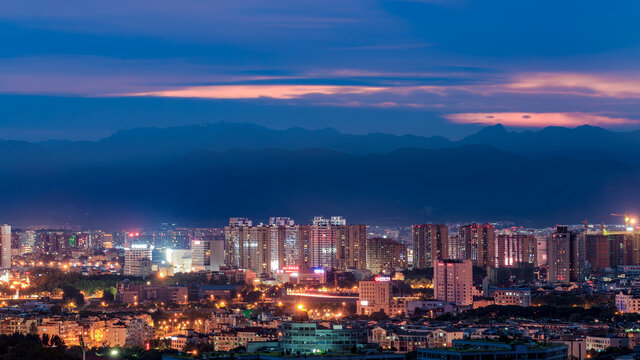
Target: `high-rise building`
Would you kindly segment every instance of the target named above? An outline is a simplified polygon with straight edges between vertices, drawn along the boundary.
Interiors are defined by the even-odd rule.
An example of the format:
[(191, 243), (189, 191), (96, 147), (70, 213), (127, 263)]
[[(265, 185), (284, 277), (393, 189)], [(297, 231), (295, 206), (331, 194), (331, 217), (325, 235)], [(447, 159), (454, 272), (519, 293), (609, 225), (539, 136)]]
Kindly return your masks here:
[(366, 225), (338, 225), (333, 227), (336, 240), (336, 268), (340, 270), (351, 269), (357, 269), (361, 270), (366, 268), (367, 240)]
[(114, 246), (113, 239), (113, 235), (111, 234), (104, 234), (101, 245), (102, 248), (107, 249), (112, 249)]
[(540, 267), (548, 264), (548, 236), (541, 236), (537, 235), (536, 237), (536, 266)]
[(271, 217), (269, 226), (270, 228), (270, 267), (271, 271), (282, 268), (286, 266), (290, 266), (299, 265), (298, 226), (296, 226), (293, 220), (287, 217)]
[(531, 234), (525, 234), (514, 231), (507, 231), (507, 232), (497, 235), (496, 239), (497, 243), (497, 259), (495, 267), (514, 267), (521, 263), (526, 263), (535, 264), (535, 250), (536, 242), (534, 236)]
[(299, 266), (308, 254), (308, 244), (301, 244), (300, 236), (308, 234), (300, 231), (300, 226), (296, 226), (291, 218), (275, 217), (270, 219), (270, 224), (253, 226), (251, 221), (245, 218), (232, 218), (229, 225), (225, 229), (226, 264), (233, 268), (251, 270), (259, 274), (269, 274), (286, 266)]
[(367, 241), (366, 262), (366, 268), (374, 274), (387, 269), (407, 269), (407, 246), (392, 239), (386, 238), (372, 238)]
[(570, 231), (567, 226), (558, 226), (555, 232), (549, 235), (548, 242), (548, 280), (551, 282), (567, 283), (572, 282), (580, 282), (584, 281), (585, 254), (585, 239), (584, 234), (576, 231)]
[(457, 233), (455, 234), (449, 234), (447, 247), (448, 249), (448, 257), (445, 257), (445, 259), (461, 260), (465, 258), (465, 248), (464, 244), (461, 240)]
[(2, 269), (7, 269), (11, 268), (11, 262), (12, 258), (11, 253), (11, 244), (12, 240), (11, 231), (11, 226), (5, 224), (0, 227), (0, 235), (1, 257), (1, 265), (0, 263)]
[(27, 230), (21, 232), (19, 236), (20, 248), (20, 256), (28, 253), (33, 253), (35, 250), (35, 246), (37, 234), (34, 230)]
[(243, 264), (242, 268), (251, 270), (258, 274), (270, 274), (272, 270), (277, 270), (275, 269), (271, 269), (271, 248), (270, 244), (271, 240), (271, 228), (267, 225), (258, 225), (260, 226), (251, 227), (249, 231), (249, 237), (247, 245), (243, 252)]
[(222, 240), (202, 239), (196, 239), (192, 241), (191, 251), (192, 261), (192, 271), (219, 271), (221, 266), (224, 265), (224, 243)]
[(342, 261), (338, 261), (338, 240), (340, 240), (341, 256), (346, 256), (347, 252), (351, 251), (349, 248), (351, 247), (348, 228), (346, 226), (346, 220), (342, 217), (338, 216), (334, 216), (329, 219), (320, 216), (314, 217), (310, 227), (309, 240), (309, 267), (321, 267), (329, 269), (338, 268), (344, 265)]
[(311, 225), (299, 225), (298, 228), (297, 249), (298, 247), (297, 256), (298, 261), (294, 264), (300, 266), (298, 267), (302, 269), (306, 269), (311, 267)]
[(448, 229), (446, 225), (438, 224), (439, 225), (430, 224), (412, 225), (413, 251), (413, 262), (414, 268), (422, 269), (432, 266), (434, 260), (441, 260), (447, 258), (449, 253), (448, 246)]
[(453, 302), (459, 305), (471, 305), (473, 302), (473, 266), (471, 260), (434, 260), (434, 276), (433, 280), (434, 298), (440, 300), (449, 302)]
[(328, 219), (321, 217), (316, 217), (311, 225), (296, 225), (290, 218), (280, 217), (271, 217), (269, 225), (252, 226), (252, 222), (245, 218), (232, 218), (224, 231), (225, 236), (226, 264), (233, 268), (252, 270), (258, 274), (268, 274), (288, 266), (297, 266), (302, 269), (306, 268), (317, 267), (344, 269), (349, 268), (364, 269), (366, 265), (366, 225), (347, 225), (344, 218), (335, 216)]
[(245, 226), (250, 227), (252, 226), (252, 222), (250, 219), (242, 217), (231, 217), (229, 221), (229, 226), (238, 226), (240, 227)]
[(631, 232), (618, 232), (610, 233), (590, 233), (585, 236), (585, 251), (586, 261), (592, 270), (602, 270), (608, 268), (616, 268), (621, 265), (635, 265), (640, 264), (640, 234)]
[(151, 268), (152, 254), (154, 247), (147, 244), (130, 244), (132, 245), (125, 247), (123, 275), (128, 275), (144, 277), (148, 276), (151, 272)]
[(225, 227), (224, 231), (225, 237), (225, 256), (226, 258), (225, 263), (232, 268), (239, 269), (244, 268), (245, 260), (246, 247), (248, 247), (250, 233), (249, 232), (252, 222), (245, 218), (231, 218), (229, 222), (229, 226)]
[(485, 267), (496, 267), (497, 259), (497, 251), (495, 229), (494, 225), (488, 224), (480, 225), (475, 223), (470, 225), (460, 226), (458, 229), (459, 242), (464, 245), (464, 259), (469, 259), (473, 261), (474, 265)]
[(288, 217), (270, 217), (269, 224), (269, 225), (274, 226), (287, 226), (291, 227), (295, 225), (295, 221)]

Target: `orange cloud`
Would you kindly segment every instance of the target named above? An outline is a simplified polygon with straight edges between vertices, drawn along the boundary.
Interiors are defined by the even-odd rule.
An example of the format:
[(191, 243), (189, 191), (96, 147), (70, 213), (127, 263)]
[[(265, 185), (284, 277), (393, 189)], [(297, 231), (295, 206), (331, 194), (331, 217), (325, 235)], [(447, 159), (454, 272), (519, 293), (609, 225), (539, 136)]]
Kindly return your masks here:
[(386, 90), (386, 87), (344, 86), (322, 85), (217, 85), (213, 86), (199, 86), (180, 88), (180, 89), (124, 94), (126, 96), (142, 96), (165, 97), (192, 98), (231, 99), (247, 99), (260, 98), (291, 99), (313, 94), (331, 95), (342, 94), (366, 94), (378, 92)]
[(467, 113), (451, 114), (444, 116), (449, 120), (456, 123), (494, 125), (499, 123), (507, 126), (520, 127), (539, 127), (554, 126), (573, 127), (582, 125), (605, 126), (615, 126), (635, 124), (640, 124), (639, 120), (623, 118), (616, 118), (600, 115), (576, 112), (558, 113), (535, 113), (513, 112), (505, 112), (501, 113)]
[(599, 97), (628, 98), (640, 98), (640, 78), (632, 76), (613, 76), (597, 75), (574, 73), (535, 73), (531, 74), (523, 74), (515, 76), (512, 82), (502, 85), (497, 85), (497, 90), (501, 89), (508, 92), (535, 93), (541, 93), (571, 95)]

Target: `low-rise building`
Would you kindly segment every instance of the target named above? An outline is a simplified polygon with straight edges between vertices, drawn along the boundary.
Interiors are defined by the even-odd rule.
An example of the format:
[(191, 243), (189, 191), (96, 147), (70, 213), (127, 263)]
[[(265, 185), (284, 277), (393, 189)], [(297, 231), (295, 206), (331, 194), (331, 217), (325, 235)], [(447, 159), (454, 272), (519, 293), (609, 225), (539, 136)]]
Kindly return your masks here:
[(359, 297), (357, 305), (357, 313), (363, 315), (369, 315), (373, 313), (382, 311), (388, 315), (396, 315), (398, 310), (404, 311), (405, 306), (398, 307), (397, 297), (404, 295), (402, 289), (403, 281), (393, 280), (388, 276), (379, 275), (370, 281), (359, 281)]
[(627, 347), (629, 343), (628, 337), (606, 336), (601, 337), (599, 336), (586, 336), (586, 349), (587, 351), (591, 350), (602, 351), (612, 347)]
[(362, 346), (367, 344), (367, 328), (349, 328), (342, 325), (334, 324), (330, 327), (325, 327), (315, 323), (283, 323), (280, 328), (280, 339), (283, 350), (293, 353), (299, 353), (303, 354), (310, 353), (334, 352), (349, 351), (354, 347)]
[(615, 300), (615, 304), (619, 311), (623, 313), (640, 313), (640, 296), (631, 294), (626, 294), (622, 291), (616, 295)]
[(493, 296), (495, 305), (508, 305), (528, 307), (531, 306), (531, 289), (509, 288), (503, 288), (499, 289), (493, 289), (490, 294)]
[(417, 360), (464, 360), (468, 359), (499, 360), (533, 359), (544, 360), (567, 360), (567, 346), (563, 344), (521, 343), (504, 343), (493, 341), (454, 340), (451, 348), (433, 349), (418, 349), (417, 356)]

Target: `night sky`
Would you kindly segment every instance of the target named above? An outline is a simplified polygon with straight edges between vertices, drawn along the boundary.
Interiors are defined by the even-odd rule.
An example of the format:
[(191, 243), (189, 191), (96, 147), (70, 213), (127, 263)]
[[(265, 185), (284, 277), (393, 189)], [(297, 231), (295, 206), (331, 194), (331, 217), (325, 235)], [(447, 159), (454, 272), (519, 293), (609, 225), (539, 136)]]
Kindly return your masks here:
[(499, 123), (517, 129), (588, 124), (616, 130), (640, 129), (640, 21), (640, 1), (571, 1), (417, 0), (413, 1), (339, 0), (259, 0), (35, 1), (1, 1), (0, 7), (0, 138), (33, 140), (54, 139), (98, 139), (124, 128), (181, 125), (221, 121), (254, 123), (278, 129), (299, 126), (312, 129), (330, 127), (349, 133), (387, 132), (396, 134), (441, 135), (456, 139), (477, 131), (479, 127)]

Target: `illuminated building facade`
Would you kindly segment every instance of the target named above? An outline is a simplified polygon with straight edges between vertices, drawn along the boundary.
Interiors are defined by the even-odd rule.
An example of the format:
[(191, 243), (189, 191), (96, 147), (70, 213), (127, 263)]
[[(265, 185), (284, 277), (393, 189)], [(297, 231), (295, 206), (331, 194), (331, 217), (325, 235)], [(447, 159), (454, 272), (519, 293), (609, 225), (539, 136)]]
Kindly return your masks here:
[(536, 245), (536, 240), (532, 234), (525, 234), (514, 231), (507, 231), (506, 233), (498, 234), (496, 238), (497, 246), (497, 259), (494, 267), (514, 267), (521, 263), (527, 263), (534, 264), (536, 263), (535, 259), (536, 253), (535, 249)]
[(130, 246), (125, 248), (123, 274), (126, 275), (145, 277), (149, 275), (151, 271), (151, 266), (153, 246), (146, 244), (131, 244)]
[(412, 225), (413, 255), (413, 264), (414, 268), (422, 269), (432, 266), (434, 260), (447, 258), (449, 253), (448, 246), (448, 229), (446, 225), (438, 224), (439, 225), (430, 224)]
[(491, 294), (494, 299), (494, 303), (497, 305), (510, 306), (508, 305), (516, 306), (520, 306), (527, 307), (531, 306), (531, 289), (509, 288), (503, 289), (492, 289)]
[(11, 231), (11, 226), (5, 224), (0, 227), (0, 236), (1, 256), (0, 261), (1, 259), (1, 265), (0, 263), (2, 269), (7, 269), (11, 268), (11, 261), (12, 257), (11, 252), (11, 244), (12, 240)]
[(567, 226), (558, 226), (555, 232), (549, 235), (548, 242), (548, 281), (553, 282), (567, 283), (572, 282), (580, 282), (584, 281), (585, 253), (585, 239), (584, 234), (576, 231), (570, 231)]
[(494, 225), (488, 224), (479, 225), (474, 223), (469, 225), (461, 226), (458, 229), (459, 242), (464, 245), (464, 259), (468, 259), (472, 260), (474, 265), (484, 267), (496, 267), (497, 258), (496, 234)]
[(366, 268), (374, 274), (386, 269), (402, 270), (407, 268), (407, 246), (392, 239), (384, 238), (373, 238), (368, 240), (367, 244), (366, 259)]
[(459, 305), (471, 305), (473, 302), (473, 274), (472, 270), (473, 266), (471, 260), (434, 260), (434, 276), (433, 280), (434, 296), (435, 299), (442, 300), (455, 303)]
[(379, 275), (372, 280), (359, 282), (359, 296), (357, 306), (357, 313), (363, 315), (369, 315), (373, 313), (383, 311), (386, 315), (395, 314), (397, 310), (394, 304), (394, 298), (398, 297), (403, 295), (402, 290), (403, 281), (393, 280), (389, 276)]

